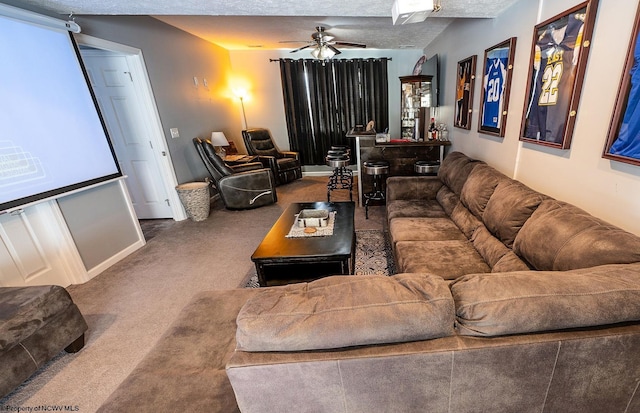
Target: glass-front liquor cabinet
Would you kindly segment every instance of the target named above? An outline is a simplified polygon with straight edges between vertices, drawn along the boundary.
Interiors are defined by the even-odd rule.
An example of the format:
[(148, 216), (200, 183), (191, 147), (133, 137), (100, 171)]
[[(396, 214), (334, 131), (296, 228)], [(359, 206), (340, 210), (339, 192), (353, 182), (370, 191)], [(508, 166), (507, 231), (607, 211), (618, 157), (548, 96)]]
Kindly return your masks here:
[(433, 105), (432, 98), (432, 76), (422, 75), (416, 75), (414, 76), (404, 76), (400, 77), (401, 87), (401, 137), (404, 139), (410, 139), (416, 141), (424, 140), (425, 134), (429, 127), (430, 117), (430, 109)]

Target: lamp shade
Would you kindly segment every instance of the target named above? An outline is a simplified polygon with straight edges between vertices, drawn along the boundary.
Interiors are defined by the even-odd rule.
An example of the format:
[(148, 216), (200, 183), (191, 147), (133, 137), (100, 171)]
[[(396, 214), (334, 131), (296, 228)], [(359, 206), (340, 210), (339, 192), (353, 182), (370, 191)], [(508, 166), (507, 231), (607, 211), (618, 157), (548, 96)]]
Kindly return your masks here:
[(223, 132), (212, 132), (211, 137), (211, 142), (213, 146), (229, 146), (229, 143), (225, 136)]

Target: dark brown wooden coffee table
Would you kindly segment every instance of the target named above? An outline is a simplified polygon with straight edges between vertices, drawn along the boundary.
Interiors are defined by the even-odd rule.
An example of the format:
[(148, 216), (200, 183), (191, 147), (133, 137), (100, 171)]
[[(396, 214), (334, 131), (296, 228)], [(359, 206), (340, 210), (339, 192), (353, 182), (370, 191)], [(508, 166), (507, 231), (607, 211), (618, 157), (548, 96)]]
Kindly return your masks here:
[[(251, 258), (255, 264), (260, 286), (280, 285), (298, 282), (305, 282), (331, 275), (352, 274), (354, 269), (355, 247), (355, 231), (354, 224), (355, 202), (315, 202), (313, 203), (293, 203), (288, 206), (254, 252)], [(304, 209), (326, 209), (330, 211), (336, 211), (333, 234), (329, 236), (316, 236), (292, 238), (286, 237), (295, 221), (295, 215)]]

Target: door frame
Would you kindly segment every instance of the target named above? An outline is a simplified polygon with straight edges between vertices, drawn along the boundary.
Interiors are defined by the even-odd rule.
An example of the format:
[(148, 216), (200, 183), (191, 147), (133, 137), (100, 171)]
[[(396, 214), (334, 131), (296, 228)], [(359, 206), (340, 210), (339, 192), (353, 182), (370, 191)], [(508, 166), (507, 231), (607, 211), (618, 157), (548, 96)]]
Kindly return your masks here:
[(78, 44), (108, 51), (125, 54), (133, 76), (141, 81), (133, 83), (142, 105), (142, 121), (149, 129), (149, 134), (154, 150), (154, 157), (160, 171), (161, 179), (169, 200), (174, 221), (180, 221), (188, 218), (175, 189), (178, 184), (170, 153), (168, 148), (153, 92), (141, 49), (136, 48), (106, 40), (83, 34), (75, 34), (74, 36)]

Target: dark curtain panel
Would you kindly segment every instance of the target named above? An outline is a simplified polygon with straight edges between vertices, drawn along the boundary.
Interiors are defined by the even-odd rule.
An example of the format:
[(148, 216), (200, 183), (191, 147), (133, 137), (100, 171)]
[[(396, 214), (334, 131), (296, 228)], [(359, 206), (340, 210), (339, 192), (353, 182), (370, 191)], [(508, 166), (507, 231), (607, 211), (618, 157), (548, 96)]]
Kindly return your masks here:
[(326, 61), (307, 59), (294, 60), (290, 59), (280, 59), (280, 66), (287, 126), (291, 151), (298, 151), (303, 165), (323, 165), (327, 150), (333, 145), (348, 145), (355, 149), (353, 139), (346, 138), (346, 134), (354, 125), (365, 125), (372, 119), (378, 132), (388, 128), (388, 91), (387, 58), (379, 59), (338, 59)]

